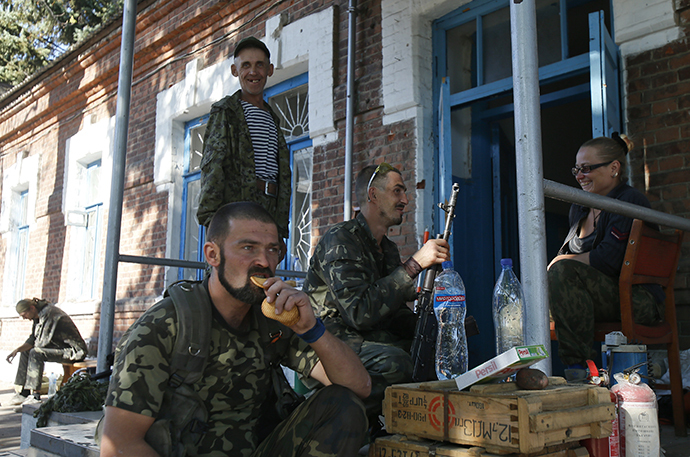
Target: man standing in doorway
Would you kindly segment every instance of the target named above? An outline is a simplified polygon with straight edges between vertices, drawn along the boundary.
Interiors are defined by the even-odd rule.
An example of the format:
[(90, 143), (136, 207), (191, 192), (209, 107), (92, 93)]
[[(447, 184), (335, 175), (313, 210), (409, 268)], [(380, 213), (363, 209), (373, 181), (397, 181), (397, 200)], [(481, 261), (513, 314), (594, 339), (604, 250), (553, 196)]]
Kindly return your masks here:
[(227, 203), (241, 201), (253, 201), (263, 206), (276, 220), (281, 240), (288, 238), (288, 230), (291, 188), (290, 153), (280, 128), (280, 119), (264, 100), (264, 90), (268, 77), (273, 75), (274, 68), (270, 61), (270, 52), (264, 43), (252, 36), (239, 41), (234, 51), (234, 61), (231, 67), (232, 74), (239, 79), (240, 89), (231, 96), (227, 96), (212, 106), (204, 139), (204, 150), (201, 165), (201, 188), (197, 217), (200, 224), (207, 227), (217, 209)]

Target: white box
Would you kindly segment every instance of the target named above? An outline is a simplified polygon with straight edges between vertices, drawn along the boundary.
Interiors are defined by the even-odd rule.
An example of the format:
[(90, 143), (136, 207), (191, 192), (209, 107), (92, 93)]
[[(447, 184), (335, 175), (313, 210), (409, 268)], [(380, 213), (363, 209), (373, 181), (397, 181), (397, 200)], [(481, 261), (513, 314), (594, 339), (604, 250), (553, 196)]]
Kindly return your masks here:
[(487, 382), (493, 379), (500, 379), (508, 377), (522, 368), (524, 368), (548, 357), (548, 353), (543, 345), (530, 345), (526, 346), (520, 346), (512, 348), (484, 363), (455, 378), (457, 388), (461, 390), (476, 383), (483, 382)]

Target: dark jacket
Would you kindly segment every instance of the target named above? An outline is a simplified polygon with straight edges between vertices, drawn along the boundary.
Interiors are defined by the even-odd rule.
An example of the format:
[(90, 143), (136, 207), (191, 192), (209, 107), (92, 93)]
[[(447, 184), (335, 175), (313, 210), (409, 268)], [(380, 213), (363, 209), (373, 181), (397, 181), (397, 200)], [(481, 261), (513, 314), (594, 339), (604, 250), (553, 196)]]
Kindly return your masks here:
[[(591, 266), (609, 276), (619, 278), (633, 219), (622, 215), (601, 211), (595, 229), (596, 233), (592, 249), (589, 253), (589, 262)], [(620, 184), (609, 193), (607, 197), (649, 208), (651, 208), (649, 201), (640, 191), (626, 184)], [(587, 217), (590, 208), (573, 204), (570, 209), (569, 220), (571, 228), (558, 254), (570, 254), (569, 243), (571, 239), (577, 235), (582, 220)], [(645, 286), (655, 297), (659, 303), (663, 303), (665, 296), (660, 286), (647, 284)], [(658, 226), (647, 223), (651, 227), (658, 230)]]

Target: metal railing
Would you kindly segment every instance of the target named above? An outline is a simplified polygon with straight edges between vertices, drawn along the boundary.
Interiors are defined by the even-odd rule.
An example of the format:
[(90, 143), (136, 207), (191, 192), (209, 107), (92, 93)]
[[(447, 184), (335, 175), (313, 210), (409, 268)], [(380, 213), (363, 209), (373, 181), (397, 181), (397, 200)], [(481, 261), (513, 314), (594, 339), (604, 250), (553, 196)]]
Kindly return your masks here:
[(635, 218), (665, 226), (690, 232), (690, 220), (684, 218), (659, 211), (588, 192), (552, 181), (543, 179), (544, 196), (547, 197), (598, 209), (628, 217)]
[[(180, 259), (160, 258), (137, 256), (120, 254), (118, 258), (119, 262), (153, 265), (176, 267), (180, 268), (197, 269), (204, 270), (208, 266), (204, 262), (184, 260)], [(277, 276), (285, 277), (304, 278), (306, 277), (306, 272), (301, 271), (276, 269), (275, 274)]]

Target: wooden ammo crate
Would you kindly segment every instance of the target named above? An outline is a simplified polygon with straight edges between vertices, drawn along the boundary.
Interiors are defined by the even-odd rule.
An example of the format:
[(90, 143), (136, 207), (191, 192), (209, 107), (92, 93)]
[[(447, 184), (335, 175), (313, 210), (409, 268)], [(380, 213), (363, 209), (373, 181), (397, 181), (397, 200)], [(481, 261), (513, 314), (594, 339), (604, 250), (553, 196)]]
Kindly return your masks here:
[(614, 409), (608, 389), (584, 384), (569, 385), (561, 378), (549, 378), (551, 384), (546, 389), (531, 391), (517, 389), (514, 383), (479, 385), (471, 387), (469, 391), (458, 391), (453, 380), (422, 383), (395, 385), (387, 388), (383, 405), (386, 427), (389, 433), (482, 447), (488, 452), (501, 454), (510, 453), (529, 454), (542, 451), (545, 447), (590, 438), (599, 438), (609, 436), (612, 429), (611, 421), (614, 416)]
[[(430, 456), (445, 457), (500, 457), (497, 454), (487, 453), (485, 449), (480, 447), (471, 447), (435, 441), (423, 440), (412, 440), (402, 435), (394, 435), (380, 438), (370, 447), (368, 457), (425, 457)], [(547, 447), (540, 452), (532, 454), (510, 454), (515, 457), (589, 457), (587, 450), (578, 443), (567, 443), (562, 445)], [(501, 457), (508, 457), (504, 453)]]

